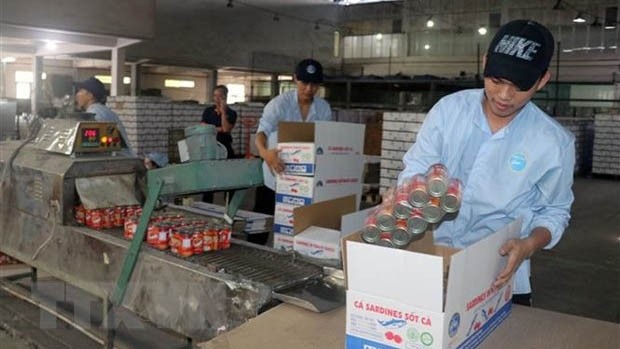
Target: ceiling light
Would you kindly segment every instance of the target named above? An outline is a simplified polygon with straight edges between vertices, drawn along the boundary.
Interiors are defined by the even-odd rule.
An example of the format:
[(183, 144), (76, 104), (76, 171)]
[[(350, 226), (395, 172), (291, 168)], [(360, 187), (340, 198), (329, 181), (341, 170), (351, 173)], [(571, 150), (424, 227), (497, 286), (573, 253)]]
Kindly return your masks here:
[(615, 29), (616, 27), (615, 25), (610, 23), (611, 24), (606, 24), (604, 27), (604, 29), (611, 30), (611, 29)]
[(434, 20), (433, 22), (432, 17), (433, 16), (429, 17), (426, 23), (426, 27), (431, 28), (434, 26)]
[(16, 61), (16, 58), (12, 56), (6, 56), (8, 57), (3, 57), (1, 60), (2, 63), (12, 63)]
[(425, 50), (429, 50), (430, 49), (430, 45), (429, 44), (425, 44), (424, 47)]
[(483, 26), (482, 26), (478, 28), (478, 33), (481, 35), (486, 35), (487, 33), (487, 28)]
[(56, 50), (57, 46), (58, 46), (56, 42), (54, 41), (47, 41), (45, 45), (45, 48), (49, 50)]
[(582, 15), (581, 13), (578, 13), (576, 17), (573, 20), (574, 23), (585, 23), (586, 21), (586, 20)]
[(46, 72), (42, 72), (41, 75), (41, 80), (46, 80), (47, 76)]
[(377, 33), (375, 36), (376, 40), (382, 40), (383, 36), (382, 33)]

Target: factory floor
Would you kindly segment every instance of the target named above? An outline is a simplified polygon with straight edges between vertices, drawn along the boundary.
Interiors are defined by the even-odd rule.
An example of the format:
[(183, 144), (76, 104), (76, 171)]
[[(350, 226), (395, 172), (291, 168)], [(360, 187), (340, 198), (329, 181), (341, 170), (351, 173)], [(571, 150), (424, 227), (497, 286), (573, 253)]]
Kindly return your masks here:
[[(559, 244), (553, 250), (540, 252), (533, 257), (532, 263), (533, 307), (612, 322), (620, 323), (620, 179), (588, 178), (578, 177), (575, 181), (574, 189), (575, 197), (570, 224)], [(47, 317), (37, 308), (0, 290), (0, 348), (78, 348), (101, 347), (99, 344), (75, 330), (69, 329), (62, 325), (45, 329), (40, 328), (40, 319)], [(158, 348), (183, 346), (182, 341), (151, 328), (140, 332), (140, 347)], [(0, 276), (29, 270), (27, 268), (11, 267), (0, 267)], [(251, 190), (241, 207), (247, 209), (253, 206), (254, 196)], [(154, 331), (158, 334), (149, 335), (149, 331)], [(215, 202), (221, 200), (216, 194)]]

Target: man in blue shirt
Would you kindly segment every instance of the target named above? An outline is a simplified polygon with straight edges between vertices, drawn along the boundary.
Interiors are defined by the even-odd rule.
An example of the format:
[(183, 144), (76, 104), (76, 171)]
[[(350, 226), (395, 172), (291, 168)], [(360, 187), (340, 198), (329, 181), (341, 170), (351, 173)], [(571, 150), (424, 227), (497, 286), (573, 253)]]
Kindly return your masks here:
[(435, 243), (461, 248), (469, 245), (487, 236), (513, 220), (523, 217), (521, 238), (508, 241), (498, 252), (508, 257), (506, 268), (498, 276), (494, 286), (501, 287), (514, 275), (514, 303), (531, 304), (530, 269), (529, 259), (537, 250), (552, 248), (560, 239), (570, 219), (570, 208), (574, 198), (571, 188), (575, 161), (574, 136), (530, 101), (535, 92), (541, 90), (551, 78), (548, 68), (554, 50), (554, 39), (548, 29), (535, 21), (517, 20), (508, 23), (500, 28), (491, 43), (484, 60), (484, 89), (464, 90), (442, 98), (429, 112), (412, 148), (404, 155), (405, 170), (399, 175), (399, 182), (418, 173), (423, 173), (433, 163), (443, 163), (450, 170), (450, 176), (461, 179), (463, 183), (462, 207), (455, 219), (441, 223), (434, 232)]
[(323, 71), (322, 66), (318, 61), (311, 59), (304, 59), (297, 64), (294, 75), (296, 85), (296, 89), (285, 92), (271, 100), (265, 107), (257, 131), (255, 143), (260, 155), (264, 160), (263, 165), (264, 187), (257, 189), (254, 211), (273, 215), (275, 204), (275, 175), (281, 173), (284, 167), (278, 156), (277, 145), (277, 136), (278, 122), (283, 121), (310, 122), (331, 120), (332, 116), (330, 105), (323, 98), (315, 96), (323, 80)]
[(131, 146), (128, 141), (127, 134), (123, 124), (122, 123), (117, 114), (104, 105), (106, 100), (106, 91), (102, 82), (95, 77), (91, 77), (86, 80), (78, 83), (76, 83), (76, 101), (78, 108), (88, 113), (93, 113), (96, 121), (108, 121), (116, 123), (120, 134), (126, 145), (125, 155), (135, 156)]

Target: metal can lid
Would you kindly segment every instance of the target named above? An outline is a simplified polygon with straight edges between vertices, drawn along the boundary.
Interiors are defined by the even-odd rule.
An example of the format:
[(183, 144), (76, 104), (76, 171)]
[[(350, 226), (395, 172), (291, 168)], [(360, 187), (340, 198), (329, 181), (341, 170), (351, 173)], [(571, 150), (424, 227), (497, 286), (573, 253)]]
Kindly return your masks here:
[(379, 228), (375, 226), (369, 225), (370, 226), (365, 226), (363, 230), (362, 231), (361, 236), (362, 240), (363, 240), (368, 243), (373, 244), (380, 240), (381, 232)]
[(460, 201), (457, 196), (451, 195), (447, 195), (441, 198), (441, 208), (448, 213), (453, 213), (458, 211), (460, 207)]
[(423, 215), (425, 220), (429, 223), (436, 223), (440, 221), (444, 214), (444, 212), (440, 207), (432, 205), (429, 205), (422, 208)]
[(422, 207), (429, 202), (429, 197), (426, 191), (420, 190), (415, 190), (409, 193), (409, 203), (414, 207)]
[(446, 182), (442, 179), (438, 178), (432, 178), (427, 181), (427, 186), (428, 194), (435, 197), (442, 197), (446, 192), (448, 187)]
[(426, 230), (428, 226), (428, 222), (423, 219), (422, 217), (411, 217), (407, 222), (408, 227), (408, 231), (413, 234), (418, 234), (422, 233)]
[(382, 214), (377, 217), (377, 225), (380, 229), (384, 231), (388, 231), (393, 229), (396, 221), (396, 218), (392, 215), (386, 214)]
[(410, 215), (412, 208), (409, 204), (404, 202), (400, 202), (395, 205), (393, 211), (394, 216), (399, 219), (404, 219), (408, 217)]
[(392, 237), (391, 240), (394, 245), (395, 246), (400, 248), (404, 247), (408, 245), (412, 238), (412, 234), (410, 234), (407, 230), (401, 229), (397, 229), (392, 233)]

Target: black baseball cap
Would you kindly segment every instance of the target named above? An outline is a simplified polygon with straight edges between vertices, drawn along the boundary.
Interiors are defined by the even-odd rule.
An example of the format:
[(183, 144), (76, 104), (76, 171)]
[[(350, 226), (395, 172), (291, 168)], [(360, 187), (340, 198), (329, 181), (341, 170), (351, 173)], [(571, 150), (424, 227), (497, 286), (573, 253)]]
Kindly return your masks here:
[(309, 83), (323, 83), (323, 69), (321, 64), (317, 61), (313, 59), (304, 59), (297, 64), (295, 71), (296, 80)]
[(91, 77), (83, 81), (75, 84), (77, 90), (84, 89), (90, 92), (95, 98), (95, 99), (99, 101), (105, 98), (106, 92), (104, 85), (101, 81), (94, 77)]
[(525, 91), (531, 89), (537, 81), (547, 70), (554, 51), (554, 38), (550, 31), (544, 26), (534, 21), (521, 19), (508, 22), (500, 28), (491, 42), (487, 53), (484, 71), (484, 77), (492, 77), (504, 79), (512, 82), (521, 90)]

